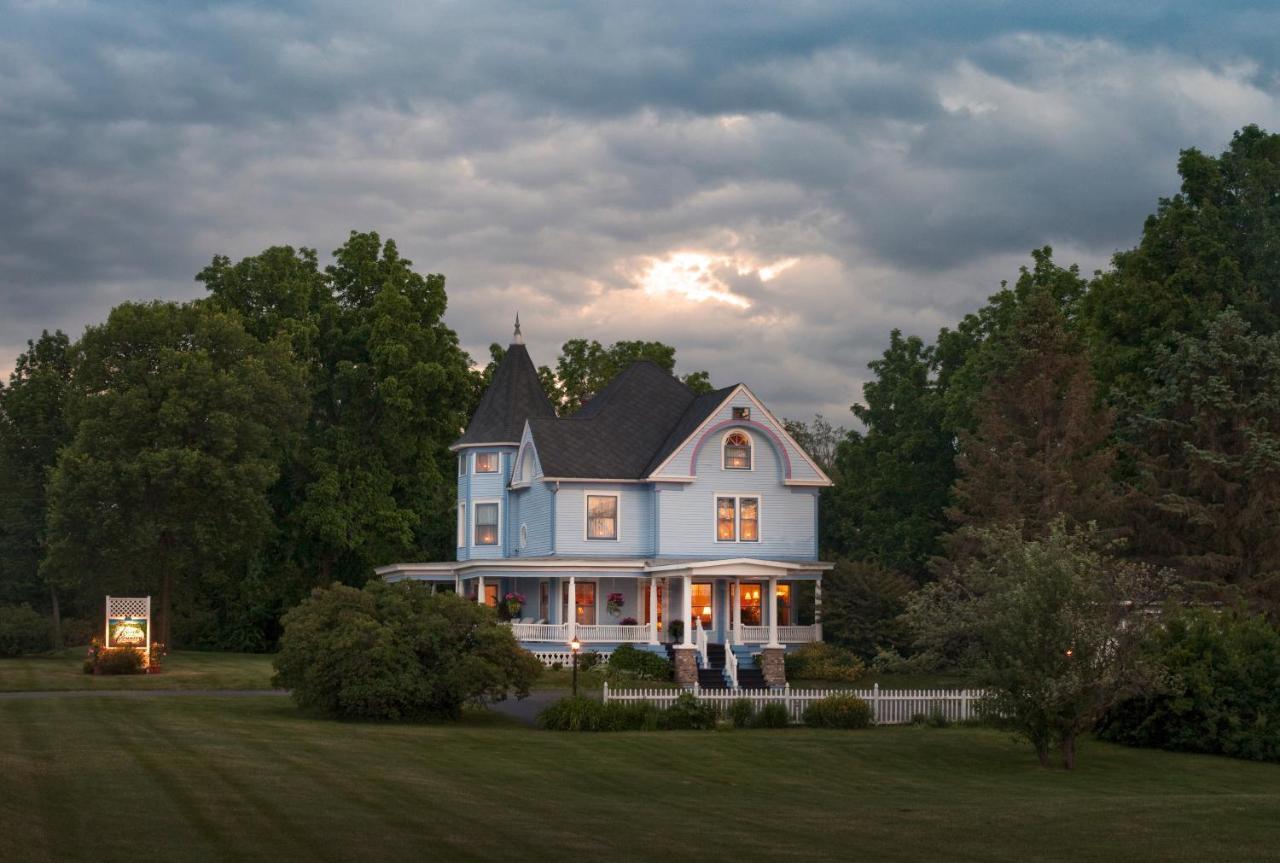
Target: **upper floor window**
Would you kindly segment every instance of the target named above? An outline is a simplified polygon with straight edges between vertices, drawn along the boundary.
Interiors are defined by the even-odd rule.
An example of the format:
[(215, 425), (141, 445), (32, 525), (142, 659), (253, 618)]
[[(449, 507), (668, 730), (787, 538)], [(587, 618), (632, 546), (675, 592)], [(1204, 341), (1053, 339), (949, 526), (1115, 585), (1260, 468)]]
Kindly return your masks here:
[(618, 495), (586, 495), (587, 539), (617, 540), (618, 536)]
[(724, 443), (724, 454), (723, 465), (725, 469), (750, 470), (752, 465), (751, 460), (751, 452), (752, 446), (750, 437), (744, 432), (736, 431), (726, 436)]
[(476, 473), (494, 473), (498, 472), (499, 457), (498, 453), (489, 452), (487, 453), (476, 453), (475, 458), (475, 467)]
[(498, 545), (498, 538), (499, 503), (475, 503), (475, 514), (474, 545)]
[(532, 457), (531, 450), (526, 449), (520, 458), (520, 472), (519, 474), (521, 482), (530, 482), (532, 478)]
[(458, 475), (462, 476), (467, 474), (467, 455), (465, 452), (458, 455)]
[(716, 501), (716, 542), (759, 542), (759, 520), (760, 499), (754, 496), (717, 496)]

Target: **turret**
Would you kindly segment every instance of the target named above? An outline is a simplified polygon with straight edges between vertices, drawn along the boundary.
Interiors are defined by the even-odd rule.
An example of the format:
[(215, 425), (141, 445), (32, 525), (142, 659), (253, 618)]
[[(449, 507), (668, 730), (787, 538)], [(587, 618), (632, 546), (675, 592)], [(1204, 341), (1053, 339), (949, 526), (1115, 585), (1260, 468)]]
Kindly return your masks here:
[(459, 560), (506, 557), (514, 544), (511, 538), (508, 487), (514, 462), (526, 421), (530, 419), (553, 418), (556, 412), (544, 391), (524, 342), (517, 316), (511, 342), (464, 433), (450, 448), (458, 454), (458, 496), (457, 555)]

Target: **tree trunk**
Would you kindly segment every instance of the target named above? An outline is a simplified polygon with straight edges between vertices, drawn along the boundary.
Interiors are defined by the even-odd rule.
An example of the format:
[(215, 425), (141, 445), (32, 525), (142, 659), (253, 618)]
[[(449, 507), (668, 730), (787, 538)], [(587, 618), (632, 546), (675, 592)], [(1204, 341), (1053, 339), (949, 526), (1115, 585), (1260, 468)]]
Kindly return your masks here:
[(168, 565), (164, 566), (162, 578), (160, 602), (161, 614), (160, 641), (162, 645), (162, 650), (167, 651), (171, 649), (172, 586), (172, 572)]
[(1062, 745), (1062, 750), (1064, 766), (1066, 770), (1073, 770), (1075, 765), (1076, 755), (1076, 737), (1074, 732), (1070, 732), (1063, 738)]
[(1047, 743), (1040, 741), (1034, 741), (1033, 743), (1039, 763), (1041, 767), (1050, 767), (1049, 750)]
[(53, 649), (58, 650), (62, 648), (62, 639), (59, 598), (56, 588), (51, 582), (49, 586), (51, 601), (52, 619), (51, 640)]

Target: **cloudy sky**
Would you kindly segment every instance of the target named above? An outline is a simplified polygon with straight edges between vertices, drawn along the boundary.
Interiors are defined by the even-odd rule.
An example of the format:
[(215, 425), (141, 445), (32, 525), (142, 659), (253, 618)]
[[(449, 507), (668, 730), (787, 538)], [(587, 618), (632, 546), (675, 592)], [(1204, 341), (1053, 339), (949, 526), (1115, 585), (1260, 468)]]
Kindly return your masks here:
[(1158, 197), (1177, 190), (1176, 153), (1191, 145), (1217, 154), (1246, 122), (1280, 129), (1280, 11), (1270, 4), (1168, 2), (1051, 4), (979, 2), (761, 3), (440, 3), (108, 3), (0, 0), (0, 373), (43, 327), (78, 334), (123, 299), (198, 297), (193, 275), (217, 252), (240, 257), (280, 243), (334, 250), (352, 227), (394, 237), (419, 269), (448, 275), (450, 323), (477, 359), (491, 340), (505, 341), (518, 308), (536, 361), (551, 362), (566, 337), (662, 339), (677, 346), (680, 371), (707, 367), (717, 385), (745, 380), (781, 414), (800, 417), (819, 411), (843, 423), (892, 327), (930, 337), (976, 305), (1044, 243), (1089, 272), (1132, 243)]

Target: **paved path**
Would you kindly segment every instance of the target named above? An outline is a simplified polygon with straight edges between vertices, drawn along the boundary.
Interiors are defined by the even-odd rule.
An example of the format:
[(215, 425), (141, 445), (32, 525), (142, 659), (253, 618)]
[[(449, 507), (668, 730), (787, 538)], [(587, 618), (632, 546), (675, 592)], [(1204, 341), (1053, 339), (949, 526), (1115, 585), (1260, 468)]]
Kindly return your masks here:
[(0, 692), (0, 700), (18, 700), (56, 698), (83, 698), (106, 697), (143, 698), (158, 697), (240, 697), (287, 696), (289, 691), (280, 689), (238, 690), (222, 689), (195, 689), (111, 690), (102, 690), (55, 690)]
[(527, 698), (520, 700), (512, 698), (490, 705), (491, 710), (513, 718), (527, 725), (534, 725), (537, 714), (543, 709), (556, 701), (569, 695), (571, 690), (551, 689), (553, 690), (534, 690)]

